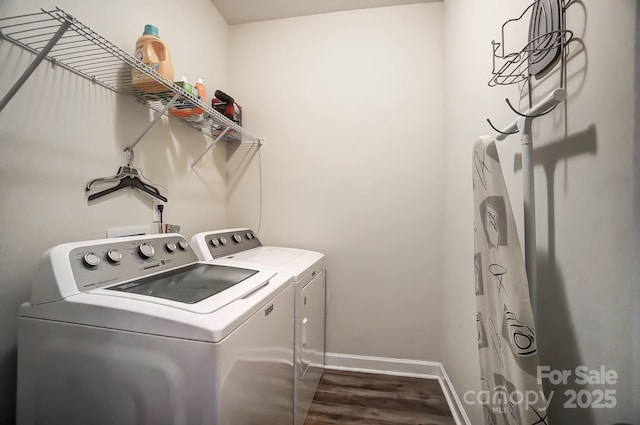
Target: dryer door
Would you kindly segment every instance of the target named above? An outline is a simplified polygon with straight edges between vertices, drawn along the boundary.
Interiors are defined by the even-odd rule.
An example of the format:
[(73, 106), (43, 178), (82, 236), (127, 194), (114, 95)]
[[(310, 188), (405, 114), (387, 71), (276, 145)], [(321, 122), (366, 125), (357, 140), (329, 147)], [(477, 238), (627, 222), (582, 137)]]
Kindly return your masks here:
[(320, 369), (324, 368), (325, 339), (325, 276), (324, 271), (321, 271), (302, 289), (300, 302), (301, 308), (301, 314), (299, 315), (301, 334), (300, 332), (299, 346), (300, 360), (299, 377), (304, 377), (310, 367)]

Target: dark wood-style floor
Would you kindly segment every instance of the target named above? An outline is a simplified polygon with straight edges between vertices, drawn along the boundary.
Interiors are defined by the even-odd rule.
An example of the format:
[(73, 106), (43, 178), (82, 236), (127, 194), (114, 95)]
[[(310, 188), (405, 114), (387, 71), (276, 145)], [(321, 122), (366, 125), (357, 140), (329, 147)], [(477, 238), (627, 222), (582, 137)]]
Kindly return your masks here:
[(438, 380), (329, 370), (325, 370), (304, 425), (455, 425), (454, 421)]

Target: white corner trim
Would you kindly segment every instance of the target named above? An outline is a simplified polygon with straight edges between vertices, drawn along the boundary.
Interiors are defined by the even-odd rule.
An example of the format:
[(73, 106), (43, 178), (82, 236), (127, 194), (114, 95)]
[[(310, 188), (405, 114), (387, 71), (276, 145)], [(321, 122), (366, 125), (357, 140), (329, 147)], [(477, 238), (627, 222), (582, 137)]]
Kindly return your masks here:
[(442, 376), (438, 379), (440, 379), (441, 386), (446, 397), (457, 425), (471, 425), (470, 420), (456, 392), (450, 379), (442, 363), (440, 363)]
[(326, 352), (325, 357), (325, 369), (338, 370), (412, 377), (428, 379), (437, 379), (442, 389), (455, 421), (456, 425), (471, 425), (470, 421), (458, 396), (441, 362), (367, 356)]

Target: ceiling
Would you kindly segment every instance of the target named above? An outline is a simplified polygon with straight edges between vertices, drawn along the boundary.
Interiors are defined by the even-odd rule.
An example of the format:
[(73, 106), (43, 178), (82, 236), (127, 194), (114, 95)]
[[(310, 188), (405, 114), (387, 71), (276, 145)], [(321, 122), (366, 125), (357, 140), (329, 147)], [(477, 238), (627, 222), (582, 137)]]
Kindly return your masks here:
[(334, 12), (359, 9), (441, 1), (442, 0), (211, 0), (230, 26), (231, 25), (277, 19)]

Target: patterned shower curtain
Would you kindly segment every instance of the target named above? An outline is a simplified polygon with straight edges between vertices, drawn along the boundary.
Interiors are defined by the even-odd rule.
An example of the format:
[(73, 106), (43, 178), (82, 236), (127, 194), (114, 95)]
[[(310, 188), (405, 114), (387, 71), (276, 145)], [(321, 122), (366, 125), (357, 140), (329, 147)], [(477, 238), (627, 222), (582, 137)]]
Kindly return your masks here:
[(481, 391), (476, 400), (482, 403), (486, 425), (549, 425), (546, 415), (546, 404), (541, 383), (536, 379), (539, 365), (535, 331), (526, 273), (511, 206), (506, 189), (495, 142), (492, 138), (485, 136), (476, 141), (473, 151), (473, 166), (475, 255), (474, 260), (477, 313), (477, 332), (481, 371)]

